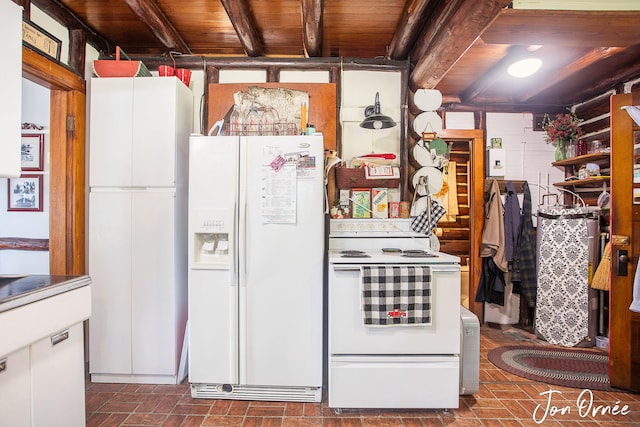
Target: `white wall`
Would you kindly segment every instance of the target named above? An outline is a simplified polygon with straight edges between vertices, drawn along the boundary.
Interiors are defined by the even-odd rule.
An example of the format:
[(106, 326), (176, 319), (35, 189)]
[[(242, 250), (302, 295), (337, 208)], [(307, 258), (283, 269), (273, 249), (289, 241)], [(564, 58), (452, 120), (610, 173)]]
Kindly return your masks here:
[(69, 31), (62, 25), (32, 4), (30, 6), (30, 20), (61, 41), (60, 58), (60, 62), (69, 65)]
[[(25, 212), (7, 211), (8, 196), (7, 179), (0, 179), (0, 237), (27, 238), (49, 238), (49, 173), (50, 169), (49, 156), (50, 90), (22, 78), (22, 123), (33, 123), (44, 127), (43, 130), (33, 130), (23, 131), (23, 133), (43, 133), (45, 137), (44, 160), (44, 172), (29, 171), (28, 174), (43, 174), (44, 188), (42, 189), (43, 207), (43, 212)], [(1, 250), (0, 255), (0, 274), (49, 274), (49, 251), (44, 251)]]
[[(505, 174), (503, 179), (520, 180), (528, 180), (532, 195), (533, 210), (537, 212), (537, 207), (541, 202), (542, 195), (549, 193), (558, 195), (559, 201), (563, 200), (562, 191), (551, 184), (564, 180), (564, 171), (550, 165), (554, 160), (554, 146), (545, 142), (545, 132), (533, 130), (533, 118), (531, 113), (486, 113), (486, 146), (490, 145), (491, 138), (502, 138), (502, 144), (504, 151), (504, 162)], [(446, 127), (450, 129), (457, 129), (456, 124), (469, 123), (469, 113), (447, 113)], [(554, 203), (556, 198), (545, 198), (545, 202), (551, 199)]]

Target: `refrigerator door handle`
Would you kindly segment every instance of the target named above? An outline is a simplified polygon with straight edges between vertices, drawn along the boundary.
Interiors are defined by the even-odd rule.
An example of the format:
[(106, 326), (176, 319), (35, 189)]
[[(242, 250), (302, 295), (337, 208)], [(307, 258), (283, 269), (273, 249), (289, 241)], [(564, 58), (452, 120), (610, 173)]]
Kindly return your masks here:
[(247, 269), (248, 265), (248, 258), (249, 250), (247, 244), (247, 237), (248, 233), (247, 226), (248, 221), (247, 220), (248, 213), (247, 212), (247, 196), (245, 195), (243, 200), (244, 204), (244, 208), (243, 223), (242, 230), (244, 231), (243, 236), (243, 251), (244, 255), (243, 260), (243, 268), (245, 277), (249, 269)]

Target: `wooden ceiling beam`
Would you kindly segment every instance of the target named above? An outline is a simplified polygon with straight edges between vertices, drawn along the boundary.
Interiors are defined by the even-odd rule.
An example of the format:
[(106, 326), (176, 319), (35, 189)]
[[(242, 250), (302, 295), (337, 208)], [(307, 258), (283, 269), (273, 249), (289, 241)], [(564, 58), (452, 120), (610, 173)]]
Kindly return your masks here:
[(413, 91), (422, 88), (434, 88), (484, 31), (499, 15), (504, 7), (511, 3), (509, 0), (487, 0), (480, 2), (473, 0), (462, 0), (458, 4), (456, 9), (451, 12), (439, 29), (432, 37), (427, 46), (422, 47), (425, 53), (419, 57), (410, 78), (410, 85)]
[(417, 40), (410, 54), (413, 62), (414, 63), (421, 58), (426, 55), (429, 48), (432, 44), (433, 40), (448, 22), (451, 14), (455, 11), (463, 0), (452, 0), (450, 1), (437, 1), (435, 10), (431, 14), (424, 26), (422, 33)]
[(221, 0), (227, 14), (239, 38), (245, 52), (248, 56), (253, 57), (262, 56), (264, 53), (264, 44), (256, 26), (252, 10), (247, 0)]
[(481, 36), (486, 43), (495, 44), (548, 45), (582, 47), (594, 47), (611, 46), (624, 47), (638, 44), (638, 11), (581, 11), (505, 9), (495, 21)]
[(527, 92), (522, 94), (514, 99), (514, 102), (523, 103), (538, 95), (555, 85), (558, 84), (579, 72), (584, 68), (610, 57), (625, 50), (624, 48), (598, 48), (590, 51), (576, 60), (567, 65), (561, 69), (554, 72), (551, 76), (536, 84), (532, 89)]
[[(616, 71), (599, 78), (589, 80), (591, 84), (582, 86), (582, 90), (575, 90), (570, 93), (570, 98), (561, 100), (571, 104), (593, 98), (625, 82), (629, 82), (640, 78), (640, 64), (637, 60), (640, 56), (640, 45), (625, 48), (625, 49), (615, 55), (617, 58), (615, 62), (617, 66)], [(589, 74), (589, 68), (580, 72), (584, 74)], [(626, 57), (625, 60), (618, 58), (619, 57)]]
[(402, 16), (402, 18), (390, 43), (387, 54), (387, 59), (406, 60), (411, 50), (414, 46), (426, 22), (429, 12), (428, 8), (430, 4), (435, 3), (435, 0), (410, 0)]
[(301, 0), (302, 16), (303, 40), (304, 49), (306, 57), (322, 57), (323, 19), (324, 0)]
[(136, 17), (147, 26), (154, 35), (167, 49), (176, 51), (190, 55), (191, 51), (182, 38), (175, 29), (169, 20), (159, 7), (154, 0), (124, 0)]
[(504, 57), (485, 73), (477, 78), (472, 85), (460, 93), (460, 99), (462, 103), (473, 103), (474, 99), (489, 89), (507, 76), (507, 67), (516, 60), (530, 53), (527, 49), (521, 46), (512, 46)]

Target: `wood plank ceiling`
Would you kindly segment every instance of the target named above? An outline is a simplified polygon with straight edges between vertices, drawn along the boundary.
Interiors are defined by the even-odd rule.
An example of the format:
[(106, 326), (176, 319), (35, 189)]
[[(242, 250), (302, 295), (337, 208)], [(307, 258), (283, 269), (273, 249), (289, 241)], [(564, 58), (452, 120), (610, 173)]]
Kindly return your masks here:
[[(257, 0), (30, 0), (35, 5), (71, 29), (85, 32), (87, 41), (105, 54), (111, 54), (117, 44), (131, 56), (165, 55), (172, 50), (186, 56), (301, 58), (376, 58), (411, 61), (410, 89), (433, 88), (442, 91), (446, 107), (464, 109), (550, 111), (597, 96), (620, 83), (640, 77), (640, 11), (539, 11), (513, 9), (509, 0)], [(505, 65), (533, 46), (543, 62), (541, 71), (529, 79), (515, 79), (505, 75)], [(29, 0), (13, 0), (22, 5)]]

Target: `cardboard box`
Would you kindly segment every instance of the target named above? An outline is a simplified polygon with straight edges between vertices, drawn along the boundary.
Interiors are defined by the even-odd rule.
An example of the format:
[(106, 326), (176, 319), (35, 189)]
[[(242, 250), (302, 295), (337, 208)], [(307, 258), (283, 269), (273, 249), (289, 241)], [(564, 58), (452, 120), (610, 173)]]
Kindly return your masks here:
[(354, 188), (351, 192), (352, 206), (351, 210), (352, 214), (352, 218), (371, 218), (371, 190), (368, 188)]
[(388, 188), (372, 188), (372, 209), (374, 218), (388, 218)]

